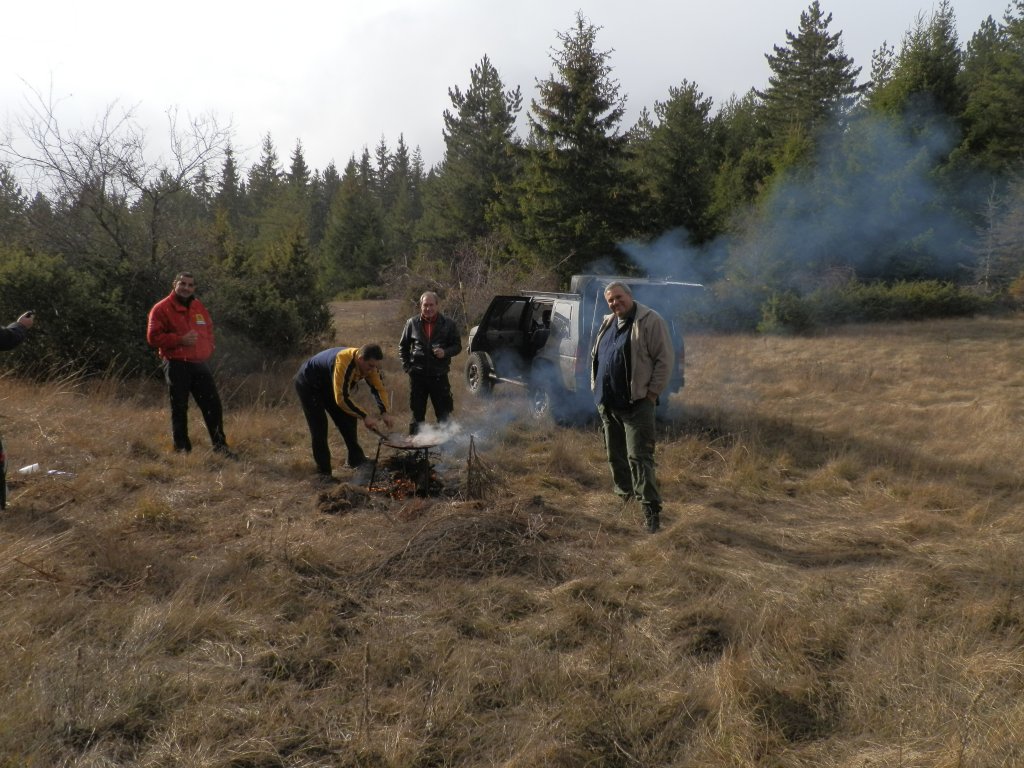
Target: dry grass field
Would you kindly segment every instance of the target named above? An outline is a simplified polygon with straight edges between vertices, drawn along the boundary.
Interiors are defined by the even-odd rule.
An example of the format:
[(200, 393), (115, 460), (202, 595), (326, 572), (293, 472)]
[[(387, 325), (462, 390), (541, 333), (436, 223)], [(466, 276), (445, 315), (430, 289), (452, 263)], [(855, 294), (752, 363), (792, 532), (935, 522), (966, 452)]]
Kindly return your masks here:
[[(12, 469), (35, 462), (74, 476), (12, 475), (9, 507), (0, 520), (0, 766), (380, 766), (979, 767), (1024, 765), (1024, 501), (1019, 468), (1024, 446), (1024, 370), (1020, 363), (1021, 320), (1014, 317), (844, 328), (815, 338), (694, 335), (688, 340), (687, 385), (662, 429), (657, 458), (666, 506), (659, 534), (643, 533), (641, 511), (613, 497), (597, 428), (568, 429), (529, 420), (514, 390), (471, 403), (454, 375), (460, 434), (432, 458), (451, 494), (397, 499), (347, 486), (317, 488), (304, 423), (289, 384), (298, 359), (241, 381), (222, 381), (228, 435), (241, 461), (214, 456), (193, 406), (194, 454), (172, 455), (164, 393), (156, 383), (70, 381), (40, 386), (0, 377), (0, 419)], [(394, 303), (349, 303), (338, 308), (338, 338), (350, 343), (383, 340), (399, 418), (404, 422), (406, 389), (393, 355), (405, 310)], [(340, 440), (332, 434), (336, 474), (346, 479)], [(468, 464), (479, 492), (464, 493)], [(378, 440), (360, 433), (371, 456)]]

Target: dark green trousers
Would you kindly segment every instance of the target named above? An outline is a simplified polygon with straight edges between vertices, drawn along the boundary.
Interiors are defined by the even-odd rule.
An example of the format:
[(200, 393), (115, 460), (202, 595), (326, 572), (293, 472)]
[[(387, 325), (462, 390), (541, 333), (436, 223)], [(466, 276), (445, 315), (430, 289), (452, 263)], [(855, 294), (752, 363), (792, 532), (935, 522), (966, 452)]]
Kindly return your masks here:
[(654, 459), (656, 430), (655, 425), (655, 404), (646, 398), (635, 402), (627, 408), (619, 409), (598, 406), (598, 411), (601, 416), (607, 455), (611, 471), (615, 493), (625, 499), (632, 497), (656, 511), (660, 511), (662, 501), (656, 480)]

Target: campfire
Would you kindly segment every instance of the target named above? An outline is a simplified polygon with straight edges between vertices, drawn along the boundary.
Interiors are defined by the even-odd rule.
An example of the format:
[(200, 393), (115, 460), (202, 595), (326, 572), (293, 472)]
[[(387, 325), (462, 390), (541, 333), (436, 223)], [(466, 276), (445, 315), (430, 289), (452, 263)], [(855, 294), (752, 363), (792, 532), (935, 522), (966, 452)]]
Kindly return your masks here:
[(438, 446), (452, 435), (439, 439), (429, 436), (381, 435), (370, 476), (340, 484), (320, 493), (317, 510), (329, 514), (345, 514), (370, 503), (373, 497), (416, 504), (426, 502), (428, 498), (464, 496), (475, 499), (483, 498), (500, 489), (501, 484), (492, 471), (484, 466), (477, 453), (473, 436), (469, 437), (465, 468), (465, 485), (460, 476), (454, 484), (435, 469), (432, 459), (439, 455)]
[(432, 466), (428, 449), (415, 448), (378, 460), (367, 488), (370, 493), (382, 494), (397, 500), (403, 500), (415, 496), (440, 496), (444, 490), (444, 484)]
[[(458, 430), (457, 426), (442, 428), (424, 427), (417, 435), (381, 434), (374, 463), (374, 469), (366, 489), (371, 493), (383, 494), (395, 499), (403, 499), (413, 496), (438, 496), (445, 490), (444, 485), (431, 464), (431, 451), (449, 440)], [(383, 447), (391, 448), (391, 455), (382, 458)]]

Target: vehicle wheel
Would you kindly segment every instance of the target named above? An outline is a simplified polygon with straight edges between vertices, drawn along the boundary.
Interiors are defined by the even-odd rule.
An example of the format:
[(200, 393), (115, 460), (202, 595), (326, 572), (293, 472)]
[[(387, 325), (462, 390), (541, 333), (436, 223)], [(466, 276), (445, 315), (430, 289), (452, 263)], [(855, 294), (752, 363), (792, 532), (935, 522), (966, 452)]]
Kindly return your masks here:
[(552, 414), (552, 396), (548, 387), (537, 384), (531, 384), (529, 391), (530, 411), (532, 416), (537, 420), (541, 420)]
[(536, 363), (531, 373), (528, 391), (530, 410), (533, 417), (539, 420), (549, 417), (557, 423), (563, 423), (565, 416), (565, 409), (566, 393), (562, 391), (561, 386), (553, 366), (546, 364)]
[(475, 396), (486, 396), (491, 394), (494, 384), (493, 377), (494, 369), (488, 356), (481, 352), (470, 353), (467, 361), (465, 371), (466, 383), (468, 391)]

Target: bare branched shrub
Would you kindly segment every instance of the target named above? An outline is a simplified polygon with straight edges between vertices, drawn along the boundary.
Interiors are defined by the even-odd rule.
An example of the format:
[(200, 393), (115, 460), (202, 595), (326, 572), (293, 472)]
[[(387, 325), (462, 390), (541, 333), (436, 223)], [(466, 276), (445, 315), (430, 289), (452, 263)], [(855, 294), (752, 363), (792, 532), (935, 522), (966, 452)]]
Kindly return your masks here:
[(461, 326), (465, 328), (475, 323), (481, 316), (493, 296), (523, 290), (554, 290), (557, 286), (557, 274), (532, 261), (510, 254), (500, 238), (493, 237), (462, 244), (454, 253), (440, 259), (416, 258), (402, 268), (395, 269), (389, 281), (389, 294), (405, 298), (413, 306), (423, 291), (432, 289), (441, 297), (444, 311), (454, 317)]

